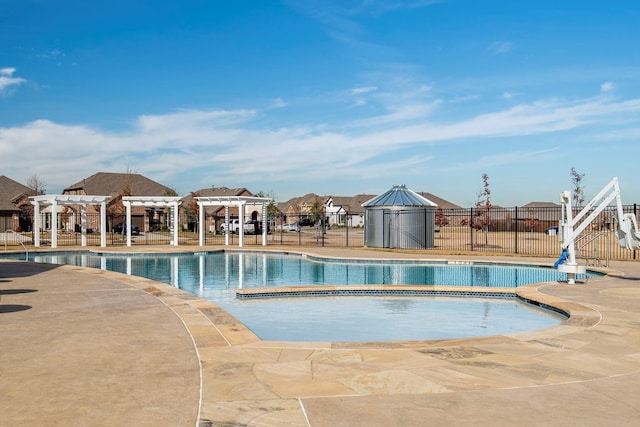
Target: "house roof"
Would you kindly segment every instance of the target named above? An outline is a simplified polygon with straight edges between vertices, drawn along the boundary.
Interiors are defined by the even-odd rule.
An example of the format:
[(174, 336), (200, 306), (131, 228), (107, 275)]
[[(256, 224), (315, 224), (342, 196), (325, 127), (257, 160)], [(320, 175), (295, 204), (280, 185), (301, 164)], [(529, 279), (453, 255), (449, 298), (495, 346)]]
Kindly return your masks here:
[(358, 194), (354, 196), (331, 196), (325, 199), (325, 203), (331, 198), (335, 206), (340, 206), (344, 208), (346, 212), (355, 214), (364, 212), (364, 208), (362, 206), (365, 202), (377, 196), (376, 195), (364, 194)]
[(462, 207), (440, 197), (428, 192), (418, 192), (418, 194), (433, 202), (437, 204), (438, 208), (447, 209), (462, 209)]
[(136, 196), (164, 196), (174, 192), (172, 189), (139, 174), (129, 173), (117, 173), (99, 172), (64, 189), (62, 194), (68, 194), (72, 192), (82, 192), (88, 195), (109, 195), (113, 196), (122, 194)]
[(18, 211), (19, 209), (15, 203), (16, 203), (21, 196), (30, 196), (35, 195), (35, 191), (28, 187), (3, 175), (0, 178), (0, 210), (5, 211)]
[[(186, 196), (181, 199), (183, 208), (184, 207), (192, 208), (195, 202), (194, 196), (201, 197), (218, 197), (241, 196), (252, 196), (253, 194), (245, 188), (210, 187), (206, 188), (200, 189)], [(216, 212), (224, 208), (221, 204), (220, 206), (206, 206), (204, 211), (210, 214)]]
[(327, 197), (323, 197), (318, 195), (314, 193), (309, 193), (303, 196), (293, 198), (285, 202), (278, 203), (277, 207), (280, 212), (287, 212), (291, 211), (300, 212), (306, 209), (307, 211), (318, 199), (322, 203), (326, 202)]
[(544, 202), (532, 201), (520, 207), (525, 208), (557, 208), (561, 207), (561, 205), (556, 203), (550, 202)]

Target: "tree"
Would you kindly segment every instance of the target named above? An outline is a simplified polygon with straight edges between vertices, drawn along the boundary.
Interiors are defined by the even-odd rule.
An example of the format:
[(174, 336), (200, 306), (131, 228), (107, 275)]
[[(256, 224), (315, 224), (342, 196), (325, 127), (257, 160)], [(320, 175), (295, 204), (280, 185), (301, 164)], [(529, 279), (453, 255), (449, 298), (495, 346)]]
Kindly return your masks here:
[(190, 192), (191, 198), (190, 202), (185, 206), (183, 208), (187, 218), (187, 227), (192, 231), (196, 232), (199, 218), (199, 206), (196, 199), (202, 195), (198, 192)]
[(323, 226), (325, 218), (323, 218), (324, 205), (322, 201), (319, 197), (316, 197), (312, 205), (310, 210), (313, 223), (316, 224), (320, 222)]
[(435, 225), (439, 227), (443, 227), (448, 225), (449, 221), (445, 214), (443, 213), (443, 209), (439, 206), (435, 214)]
[(490, 210), (493, 206), (490, 201), (491, 197), (491, 193), (489, 183), (489, 177), (486, 173), (482, 175), (483, 185), (483, 190), (478, 194), (478, 198), (475, 205), (475, 211), (472, 220), (472, 227), (478, 230), (482, 230), (485, 235), (485, 244), (488, 245), (488, 230), (492, 223), (490, 216)]
[(571, 167), (570, 180), (573, 186), (572, 199), (574, 207), (582, 207), (585, 200), (583, 179), (584, 181), (585, 174), (581, 174), (576, 171), (575, 167)]
[(539, 222), (540, 221), (536, 218), (529, 218), (525, 220), (525, 226), (529, 231), (533, 233), (538, 226)]
[(279, 215), (279, 211), (276, 205), (275, 200), (275, 196), (272, 192), (268, 194), (261, 190), (254, 195), (257, 197), (267, 197), (271, 199), (267, 207), (267, 216), (268, 220), (275, 220)]
[(177, 197), (178, 195), (177, 191), (174, 189), (170, 187), (167, 187), (166, 192), (165, 190), (164, 196), (169, 197)]
[(46, 193), (46, 185), (44, 182), (38, 175), (34, 174), (29, 178), (27, 180), (26, 186), (33, 190), (36, 196), (37, 195), (42, 195)]

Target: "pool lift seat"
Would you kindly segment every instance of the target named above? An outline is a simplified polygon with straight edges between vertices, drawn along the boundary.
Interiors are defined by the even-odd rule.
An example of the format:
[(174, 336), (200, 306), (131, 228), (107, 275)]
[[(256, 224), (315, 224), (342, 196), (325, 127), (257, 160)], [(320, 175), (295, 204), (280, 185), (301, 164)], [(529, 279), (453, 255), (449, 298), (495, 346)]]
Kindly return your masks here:
[(598, 216), (609, 204), (615, 200), (618, 219), (618, 228), (616, 235), (619, 246), (628, 249), (640, 249), (640, 235), (635, 215), (631, 213), (624, 214), (623, 210), (618, 179), (614, 177), (574, 218), (570, 191), (561, 192), (562, 215), (559, 225), (559, 236), (562, 246), (562, 254), (554, 266), (561, 272), (567, 273), (568, 284), (575, 284), (575, 278), (577, 274), (586, 274), (586, 266), (576, 264), (576, 258), (575, 242), (578, 237)]

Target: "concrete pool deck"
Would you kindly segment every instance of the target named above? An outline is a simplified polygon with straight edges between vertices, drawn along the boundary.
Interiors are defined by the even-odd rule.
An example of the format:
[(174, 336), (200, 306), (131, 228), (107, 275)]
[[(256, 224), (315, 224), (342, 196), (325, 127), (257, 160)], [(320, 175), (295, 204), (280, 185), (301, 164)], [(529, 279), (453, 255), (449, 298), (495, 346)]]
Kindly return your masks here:
[[(610, 262), (612, 275), (573, 285), (550, 283), (527, 288), (529, 295), (571, 311), (571, 319), (552, 328), (504, 336), (434, 341), (390, 343), (297, 343), (261, 341), (231, 316), (213, 304), (172, 287), (138, 277), (86, 268), (17, 262), (1, 260), (0, 271), (0, 425), (91, 426), (95, 425), (176, 426), (362, 426), (474, 425), (565, 426), (639, 425), (640, 413), (640, 262)], [(556, 260), (531, 258), (413, 254), (354, 249), (269, 247), (276, 252), (303, 252), (329, 257), (435, 259), (551, 264)], [(139, 252), (194, 251), (194, 247), (110, 248), (106, 251)], [(257, 246), (246, 250), (266, 250)]]

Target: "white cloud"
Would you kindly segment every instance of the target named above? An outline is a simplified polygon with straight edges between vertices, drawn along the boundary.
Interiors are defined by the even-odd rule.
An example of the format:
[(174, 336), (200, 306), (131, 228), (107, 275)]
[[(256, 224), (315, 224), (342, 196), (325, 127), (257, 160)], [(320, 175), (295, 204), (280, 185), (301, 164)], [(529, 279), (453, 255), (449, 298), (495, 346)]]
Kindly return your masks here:
[(365, 87), (360, 87), (354, 88), (351, 90), (351, 94), (354, 95), (359, 95), (376, 91), (378, 88), (374, 86), (369, 86)]
[(515, 95), (514, 93), (510, 92), (506, 91), (508, 92), (504, 92), (501, 97), (508, 100), (514, 97)]
[(407, 104), (390, 108), (390, 112), (388, 114), (370, 117), (365, 119), (357, 120), (352, 122), (350, 126), (359, 127), (366, 127), (386, 125), (392, 123), (412, 121), (419, 119), (424, 119), (442, 103), (439, 99), (429, 104), (421, 104), (417, 103), (413, 104)]
[[(337, 180), (347, 177), (376, 175), (401, 174), (402, 165), (408, 166), (408, 161), (423, 163), (427, 161), (425, 147), (452, 144), (473, 144), (485, 138), (510, 137), (515, 142), (518, 136), (552, 133), (611, 122), (611, 118), (626, 118), (625, 128), (636, 129), (640, 126), (640, 99), (616, 101), (603, 97), (594, 97), (571, 102), (553, 99), (518, 105), (508, 109), (482, 112), (451, 122), (434, 121), (432, 117), (437, 108), (458, 104), (422, 103), (410, 102), (396, 106), (385, 115), (373, 116), (353, 122), (349, 125), (297, 126), (277, 128), (258, 127), (255, 110), (184, 110), (162, 115), (139, 116), (126, 131), (108, 132), (85, 125), (64, 125), (45, 120), (39, 120), (20, 126), (0, 128), (0, 158), (6, 159), (2, 166), (3, 174), (20, 179), (28, 171), (37, 173), (46, 179), (49, 188), (62, 187), (99, 171), (125, 171), (129, 165), (154, 179), (160, 176), (167, 185), (175, 186), (174, 179), (186, 180), (179, 192), (185, 193), (214, 182), (287, 182), (323, 179), (329, 176)], [(527, 153), (508, 154), (509, 149), (491, 162), (517, 161)]]
[(27, 81), (24, 78), (12, 77), (16, 70), (15, 68), (7, 67), (0, 69), (0, 93), (4, 92), (7, 88), (21, 84)]
[(601, 92), (609, 92), (615, 89), (615, 85), (612, 82), (608, 81), (602, 84), (600, 88)]

